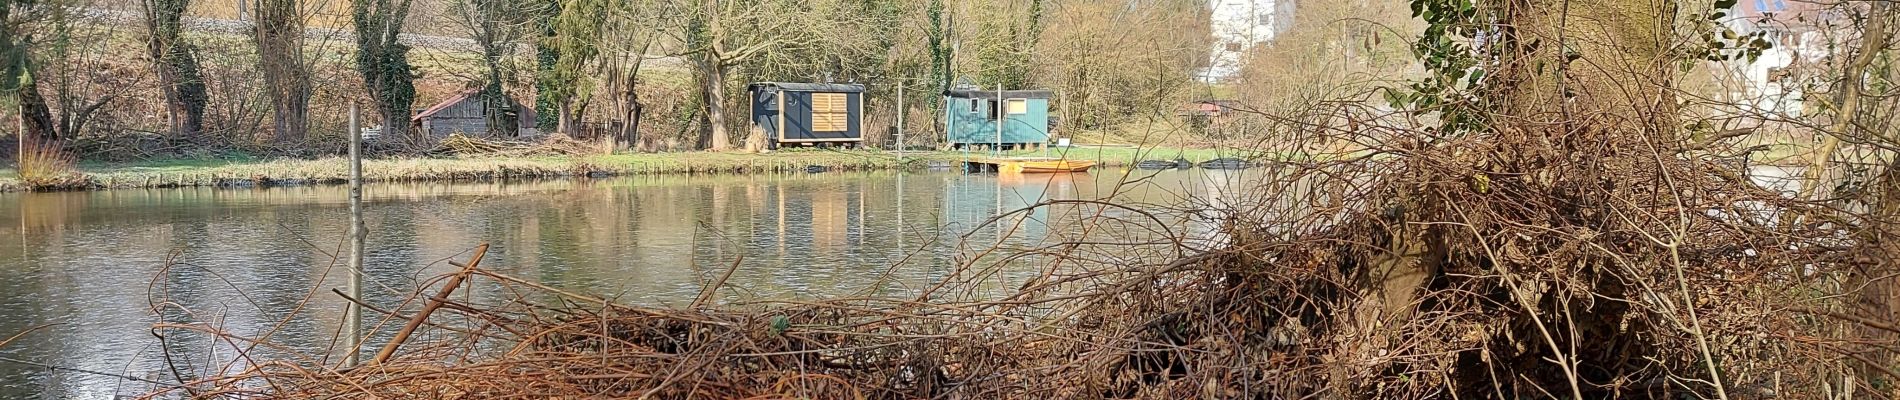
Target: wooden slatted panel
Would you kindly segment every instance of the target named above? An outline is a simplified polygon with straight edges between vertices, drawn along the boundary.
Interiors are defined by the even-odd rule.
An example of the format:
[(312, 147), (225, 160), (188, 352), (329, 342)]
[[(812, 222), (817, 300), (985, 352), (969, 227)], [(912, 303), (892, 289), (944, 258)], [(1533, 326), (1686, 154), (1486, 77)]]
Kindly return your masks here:
[(812, 93), (812, 131), (817, 132), (842, 132), (848, 130), (849, 115), (847, 109), (847, 95), (842, 93)]

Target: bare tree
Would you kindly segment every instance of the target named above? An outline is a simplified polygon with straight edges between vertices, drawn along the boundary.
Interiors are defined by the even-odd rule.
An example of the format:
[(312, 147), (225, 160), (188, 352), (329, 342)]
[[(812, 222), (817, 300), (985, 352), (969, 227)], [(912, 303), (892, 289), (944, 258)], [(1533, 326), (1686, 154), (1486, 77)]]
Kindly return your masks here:
[(181, 19), (190, 4), (190, 0), (147, 0), (142, 3), (146, 15), (147, 47), (154, 64), (159, 85), (166, 98), (171, 133), (176, 137), (183, 138), (193, 137), (202, 130), (207, 98), (206, 86), (201, 77), (194, 48), (182, 39)]
[(35, 0), (6, 0), (0, 10), (0, 21), (6, 25), (0, 31), (0, 57), (4, 57), (4, 76), (0, 76), (0, 90), (5, 92), (11, 105), (16, 106), (20, 116), (21, 135), (56, 140), (60, 139), (60, 133), (53, 121), (50, 109), (41, 94), (34, 77), (35, 67), (30, 54), (34, 44), (34, 34), (44, 27), (46, 20), (56, 18), (60, 14), (56, 7), (46, 6)]
[[(853, 25), (871, 22), (854, 19), (851, 13), (825, 13), (821, 10), (840, 8), (837, 4), (821, 5), (804, 2), (778, 1), (682, 0), (670, 4), (667, 13), (681, 16), (668, 33), (686, 46), (679, 55), (691, 58), (705, 114), (706, 129), (702, 131), (701, 145), (716, 151), (731, 150), (728, 116), (728, 85), (735, 67), (748, 67), (755, 76), (773, 76), (788, 71), (811, 74), (834, 72), (837, 65), (827, 61), (870, 53), (870, 38), (848, 35)], [(765, 147), (762, 132), (753, 132), (746, 140), (747, 149), (757, 150)], [(809, 56), (820, 53), (828, 54), (823, 59)]]
[(143, 75), (119, 73), (110, 67), (107, 39), (117, 34), (115, 25), (80, 20), (72, 11), (78, 9), (75, 5), (51, 0), (14, 0), (0, 3), (0, 19), (5, 25), (0, 32), (0, 89), (9, 105), (17, 107), (23, 134), (53, 141), (69, 140), (80, 134), (99, 111), (131, 91)]
[(517, 47), (531, 8), (519, 0), (460, 0), (449, 5), (456, 23), (480, 46), (484, 70), (481, 95), (486, 107), (486, 118), (490, 134), (509, 137), (517, 136), (520, 116), (505, 90), (507, 70), (504, 61)]
[(287, 142), (304, 140), (307, 131), (311, 84), (308, 63), (303, 54), (303, 45), (305, 21), (299, 12), (299, 0), (258, 0), (255, 12), (258, 21), (253, 28), (253, 39), (258, 49), (259, 67), (272, 103), (274, 140)]
[(603, 56), (599, 66), (604, 79), (602, 83), (611, 111), (613, 139), (623, 149), (639, 140), (640, 120), (644, 112), (644, 107), (639, 98), (639, 75), (657, 38), (651, 27), (657, 23), (649, 18), (652, 5), (644, 1), (625, 1), (615, 3), (610, 9), (610, 15), (601, 35)]

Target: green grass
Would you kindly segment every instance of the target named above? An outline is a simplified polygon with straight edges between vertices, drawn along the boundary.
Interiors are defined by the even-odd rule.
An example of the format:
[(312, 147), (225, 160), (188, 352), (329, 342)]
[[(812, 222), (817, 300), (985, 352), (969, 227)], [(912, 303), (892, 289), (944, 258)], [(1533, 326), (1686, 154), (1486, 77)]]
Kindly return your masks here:
[[(890, 152), (871, 150), (792, 149), (760, 154), (733, 152), (680, 152), (574, 156), (426, 158), (373, 159), (364, 161), (365, 181), (376, 182), (451, 181), (569, 177), (582, 175), (705, 174), (726, 174), (801, 171), (811, 165), (836, 170), (891, 170), (920, 167), (928, 163), (950, 163), (969, 157), (988, 157), (989, 152), (910, 152), (901, 160)], [(82, 162), (79, 167), (100, 188), (117, 188), (340, 183), (347, 179), (347, 160), (341, 157), (267, 160), (243, 157), (170, 159), (123, 163)], [(1223, 157), (1247, 157), (1243, 153), (1231, 150), (1162, 148), (1106, 147), (1076, 147), (1072, 148), (1008, 152), (1005, 156), (1044, 156), (1096, 161), (1106, 166), (1120, 166), (1147, 159), (1173, 160), (1178, 157), (1197, 162)], [(21, 191), (18, 179), (11, 170), (0, 170), (0, 191)]]

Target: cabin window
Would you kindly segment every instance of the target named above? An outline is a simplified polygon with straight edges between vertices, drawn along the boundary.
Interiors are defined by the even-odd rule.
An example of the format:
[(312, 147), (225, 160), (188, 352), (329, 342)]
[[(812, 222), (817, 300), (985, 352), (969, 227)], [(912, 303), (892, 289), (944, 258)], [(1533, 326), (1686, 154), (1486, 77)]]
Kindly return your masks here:
[(969, 99), (969, 109), (971, 114), (976, 114), (981, 112), (981, 103), (979, 99), (974, 99)]
[(847, 131), (849, 117), (847, 109), (847, 95), (843, 93), (814, 93), (811, 95), (812, 101), (812, 118), (811, 127), (814, 132), (842, 132)]
[(1009, 99), (1007, 102), (1007, 113), (1013, 115), (1026, 114), (1028, 113), (1027, 106), (1027, 99)]

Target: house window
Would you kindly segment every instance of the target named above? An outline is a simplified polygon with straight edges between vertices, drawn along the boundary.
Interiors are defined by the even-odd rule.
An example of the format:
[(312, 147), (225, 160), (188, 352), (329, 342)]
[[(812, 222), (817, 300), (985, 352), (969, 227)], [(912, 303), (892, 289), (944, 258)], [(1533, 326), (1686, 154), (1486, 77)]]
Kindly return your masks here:
[(973, 98), (969, 100), (969, 113), (976, 114), (981, 112), (981, 104), (979, 99)]
[(842, 132), (847, 131), (849, 116), (847, 109), (846, 93), (815, 93), (811, 94), (812, 102), (812, 132)]
[(1028, 114), (1026, 99), (1009, 99), (1007, 102), (1007, 110), (1008, 114), (1016, 115), (1019, 114)]

